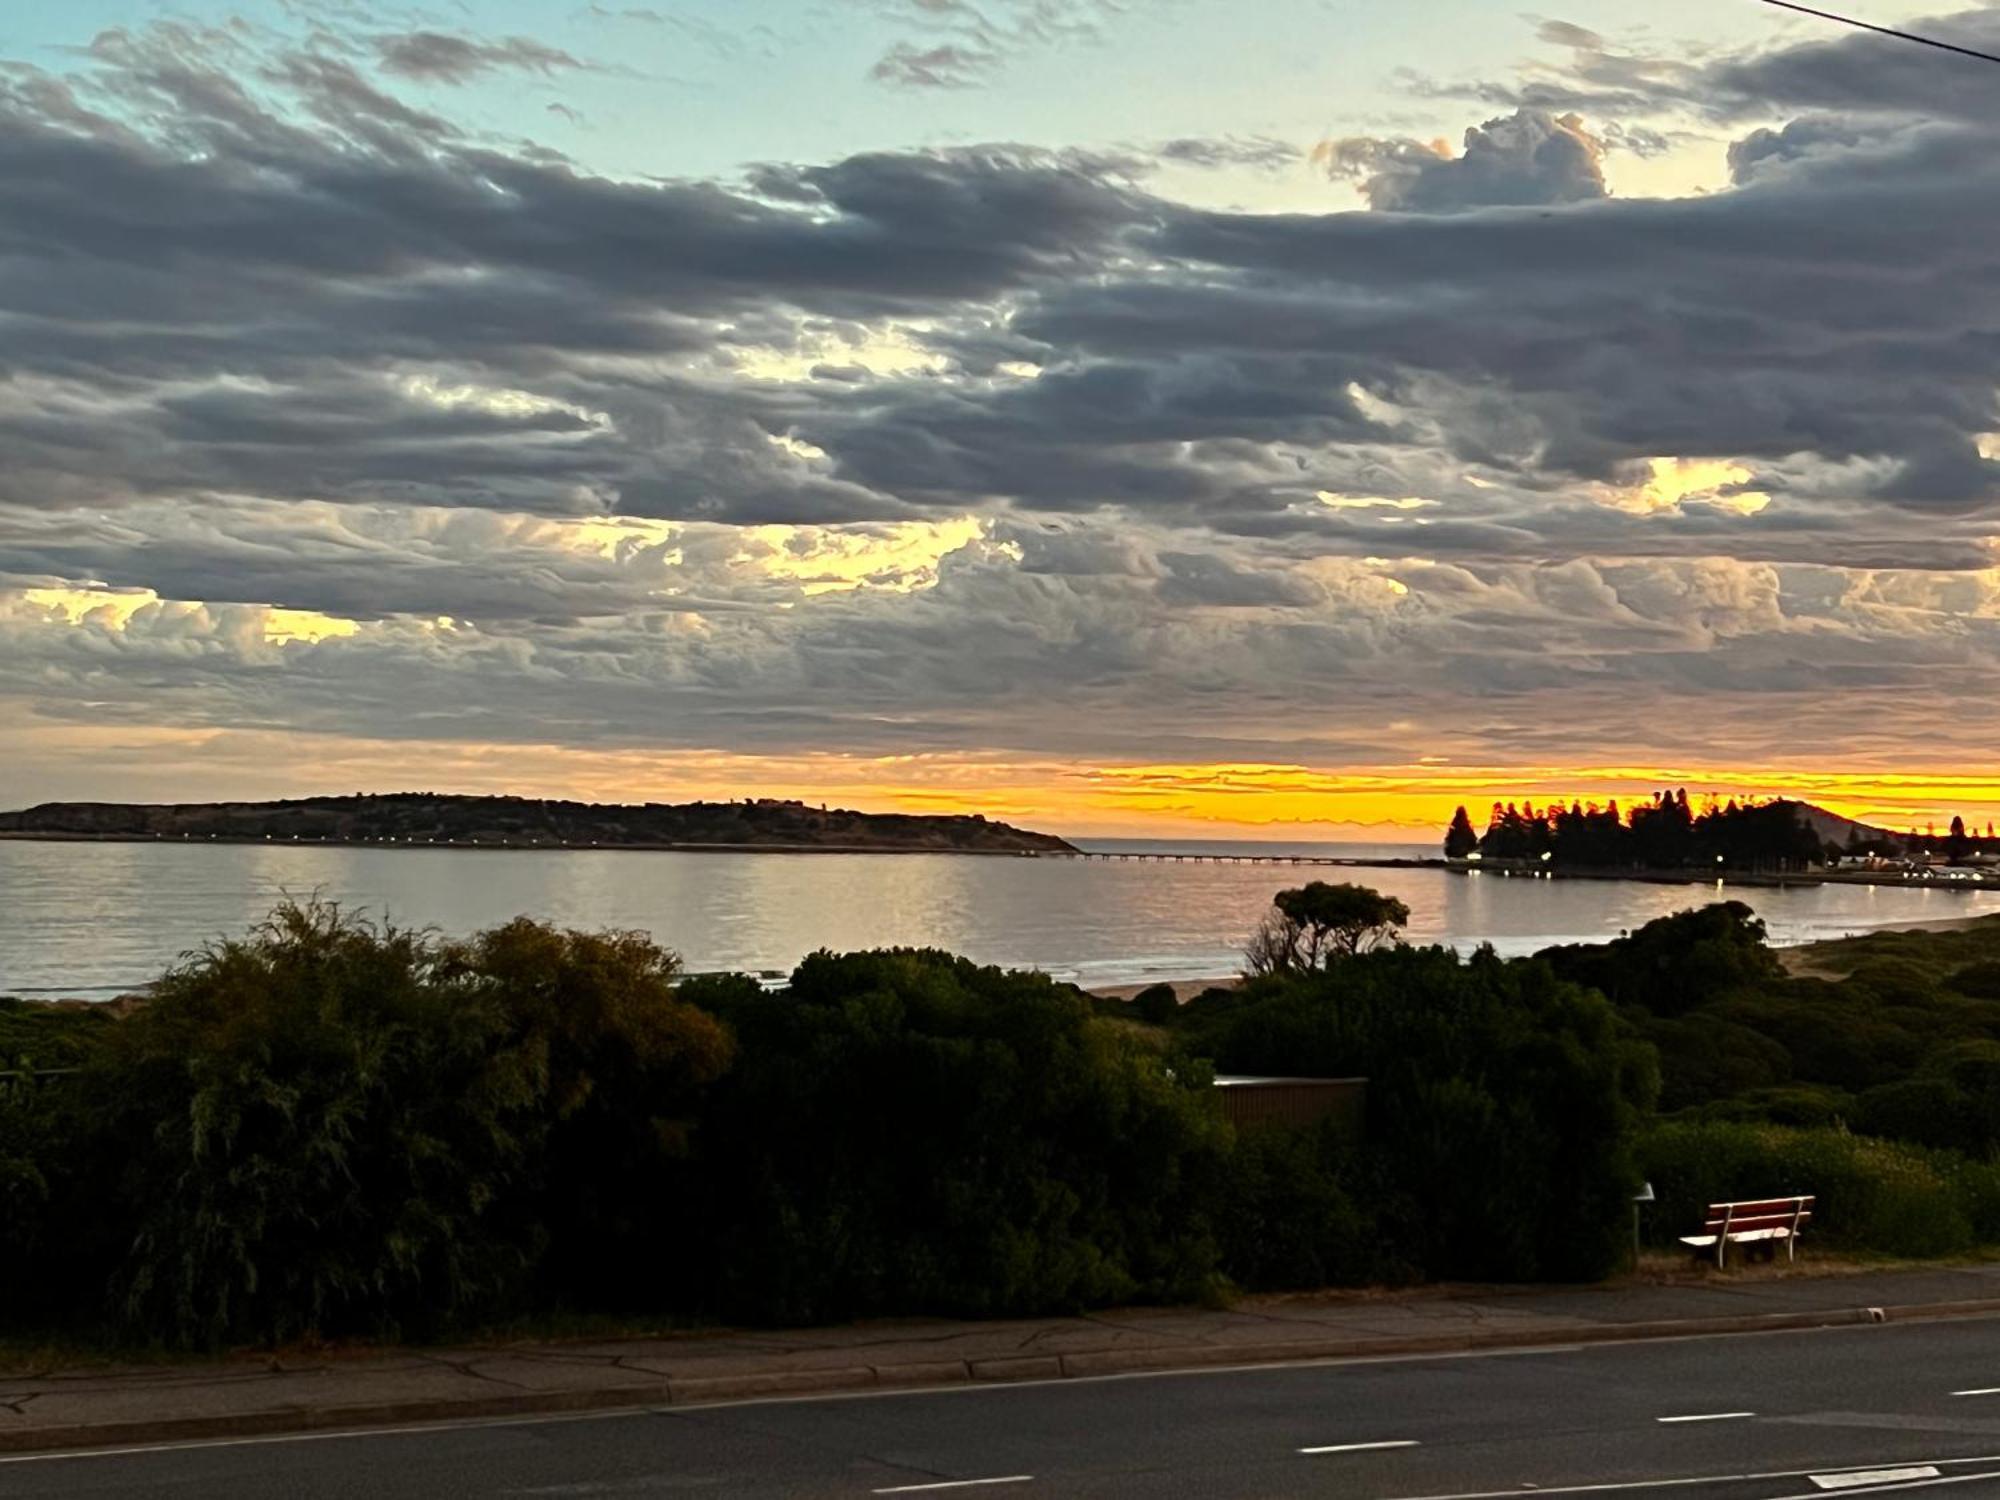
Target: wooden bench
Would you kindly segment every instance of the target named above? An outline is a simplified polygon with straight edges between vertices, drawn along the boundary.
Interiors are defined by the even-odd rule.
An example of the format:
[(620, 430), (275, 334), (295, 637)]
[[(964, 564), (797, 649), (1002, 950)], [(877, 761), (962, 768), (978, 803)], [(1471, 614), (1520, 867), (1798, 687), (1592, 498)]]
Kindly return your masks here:
[(1774, 1258), (1779, 1243), (1784, 1243), (1788, 1260), (1795, 1260), (1795, 1240), (1812, 1218), (1814, 1197), (1806, 1196), (1707, 1205), (1702, 1234), (1681, 1237), (1680, 1242), (1702, 1257), (1712, 1250), (1718, 1267), (1726, 1265), (1727, 1248), (1733, 1244), (1746, 1247), (1766, 1258)]

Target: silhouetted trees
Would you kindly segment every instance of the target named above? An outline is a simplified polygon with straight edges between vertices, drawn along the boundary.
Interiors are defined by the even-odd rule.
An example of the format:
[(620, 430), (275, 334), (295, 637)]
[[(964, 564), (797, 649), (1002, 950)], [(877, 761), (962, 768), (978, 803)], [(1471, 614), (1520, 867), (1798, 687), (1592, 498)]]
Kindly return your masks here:
[(1485, 833), (1469, 848), (1456, 816), (1445, 839), (1447, 857), (1462, 858), (1476, 852), (1481, 859), (1589, 868), (1797, 870), (1823, 859), (1825, 852), (1817, 836), (1791, 802), (1727, 803), (1695, 812), (1684, 789), (1661, 791), (1623, 817), (1617, 804), (1552, 803), (1538, 811), (1531, 803), (1494, 803)]
[(1255, 931), (1245, 948), (1246, 972), (1254, 975), (1309, 972), (1377, 947), (1395, 944), (1410, 915), (1407, 904), (1363, 886), (1314, 881), (1301, 888), (1278, 892), (1270, 912)]

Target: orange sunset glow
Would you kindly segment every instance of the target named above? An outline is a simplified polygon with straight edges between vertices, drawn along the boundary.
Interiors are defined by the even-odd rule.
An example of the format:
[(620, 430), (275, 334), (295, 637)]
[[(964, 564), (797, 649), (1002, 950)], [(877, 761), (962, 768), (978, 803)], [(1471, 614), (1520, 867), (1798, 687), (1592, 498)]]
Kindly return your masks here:
[[(983, 754), (749, 756), (724, 752), (579, 751), (565, 747), (350, 739), (244, 730), (186, 731), (42, 725), (26, 736), (0, 727), (0, 748), (62, 790), (91, 784), (64, 764), (115, 764), (135, 800), (305, 796), (368, 790), (449, 790), (616, 802), (789, 798), (868, 811), (974, 813), (1075, 836), (1432, 841), (1461, 804), (1481, 827), (1494, 802), (1639, 802), (1662, 788), (1686, 788), (1691, 799), (1793, 797), (1870, 824), (1903, 830), (1942, 826), (1955, 814), (1978, 826), (2000, 818), (2000, 777), (1970, 770), (1870, 773), (1689, 764), (1648, 766), (1373, 766), (1335, 772), (1275, 763), (1078, 763)], [(168, 782), (154, 768), (198, 760), (202, 774)]]

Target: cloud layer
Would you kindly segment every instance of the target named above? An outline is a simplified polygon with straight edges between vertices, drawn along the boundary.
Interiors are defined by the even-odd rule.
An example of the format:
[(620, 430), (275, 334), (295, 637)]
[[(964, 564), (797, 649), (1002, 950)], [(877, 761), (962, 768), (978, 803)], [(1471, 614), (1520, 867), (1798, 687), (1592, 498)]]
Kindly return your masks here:
[[(557, 77), (584, 64), (536, 41), (419, 31), (305, 41), (178, 23), (101, 35), (73, 70), (0, 70), (0, 693), (49, 720), (768, 754), (1014, 751), (1082, 759), (1286, 760), (1337, 770), (1449, 753), (1490, 764), (1645, 756), (1965, 761), (1990, 741), (2000, 579), (1993, 571), (2000, 197), (1987, 78), (1842, 38), (1692, 62), (1625, 51), (1574, 25), (1543, 27), (1560, 60), (1530, 77), (1424, 87), (1477, 100), (1461, 145), (1346, 138), (1319, 154), (1369, 205), (1289, 214), (1225, 213), (1172, 199), (1156, 168), (1257, 169), (1287, 148), (1260, 138), (1065, 152), (1000, 145), (767, 164), (727, 181), (613, 179), (531, 142), (494, 137), (435, 112), (438, 89), (499, 70)], [(1099, 8), (925, 4), (883, 75), (903, 84), (970, 84), (1022, 49), (1088, 37)], [(1723, 143), (1730, 177), (1705, 194), (1643, 199), (1609, 191), (1608, 153), (1659, 154), (1686, 131)], [(1945, 23), (1991, 42), (1992, 11)]]

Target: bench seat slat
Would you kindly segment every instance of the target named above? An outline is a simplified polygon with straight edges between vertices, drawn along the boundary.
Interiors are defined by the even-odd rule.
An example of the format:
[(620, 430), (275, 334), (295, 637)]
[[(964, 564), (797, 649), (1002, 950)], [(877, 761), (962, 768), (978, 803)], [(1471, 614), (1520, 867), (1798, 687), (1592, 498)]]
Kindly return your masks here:
[[(1742, 1216), (1731, 1219), (1711, 1218), (1702, 1226), (1706, 1232), (1719, 1232), (1726, 1227), (1733, 1233), (1740, 1231), (1746, 1232), (1777, 1227), (1791, 1227), (1794, 1222), (1794, 1215), (1787, 1213), (1782, 1215)], [(1803, 1229), (1811, 1223), (1812, 1217), (1808, 1212), (1797, 1215), (1797, 1225)]]
[[(1774, 1227), (1766, 1229), (1743, 1231), (1732, 1230), (1728, 1237), (1731, 1243), (1744, 1242), (1758, 1242), (1791, 1238), (1791, 1230), (1787, 1227)], [(1696, 1249), (1713, 1249), (1719, 1236), (1713, 1233), (1681, 1237), (1680, 1243)]]
[(1707, 1217), (1719, 1218), (1728, 1213), (1738, 1218), (1775, 1215), (1781, 1213), (1789, 1216), (1796, 1208), (1812, 1209), (1815, 1201), (1813, 1195), (1804, 1195), (1799, 1197), (1712, 1203), (1707, 1205)]

